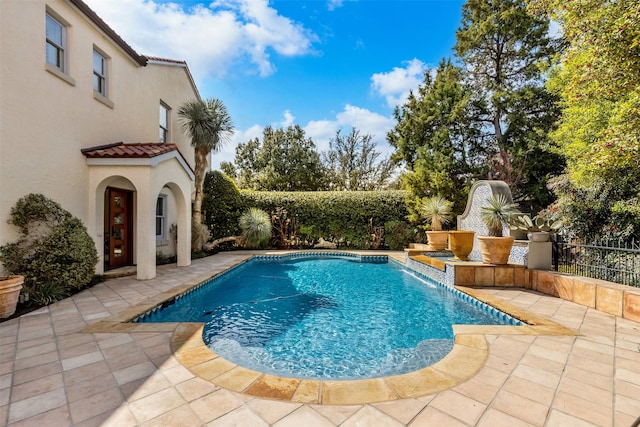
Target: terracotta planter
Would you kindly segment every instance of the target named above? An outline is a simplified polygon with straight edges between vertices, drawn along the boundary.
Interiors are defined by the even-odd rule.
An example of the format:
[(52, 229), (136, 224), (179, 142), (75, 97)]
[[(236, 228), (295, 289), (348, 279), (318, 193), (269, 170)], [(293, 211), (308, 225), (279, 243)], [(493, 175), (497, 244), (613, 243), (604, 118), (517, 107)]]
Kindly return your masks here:
[(6, 318), (15, 313), (20, 291), (24, 282), (24, 276), (0, 276), (0, 318)]
[(449, 247), (454, 255), (454, 259), (458, 260), (462, 260), (466, 261), (473, 248), (475, 231), (457, 230), (455, 231), (449, 231)]
[(448, 233), (447, 231), (427, 231), (426, 233), (428, 237), (428, 241), (430, 249), (436, 251), (440, 251), (445, 249), (447, 245)]
[(501, 237), (479, 236), (478, 240), (484, 263), (500, 265), (508, 264), (509, 255), (515, 239), (513, 236)]

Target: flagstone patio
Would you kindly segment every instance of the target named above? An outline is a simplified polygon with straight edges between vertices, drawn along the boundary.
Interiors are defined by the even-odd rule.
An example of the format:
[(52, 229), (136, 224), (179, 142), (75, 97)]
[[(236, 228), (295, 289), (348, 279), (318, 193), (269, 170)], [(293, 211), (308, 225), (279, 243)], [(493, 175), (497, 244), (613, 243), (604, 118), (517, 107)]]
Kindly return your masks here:
[[(172, 349), (173, 326), (165, 331), (81, 332), (87, 328), (158, 295), (207, 275), (222, 271), (250, 256), (251, 252), (229, 252), (194, 261), (191, 267), (159, 266), (156, 279), (141, 282), (130, 276), (112, 279), (55, 304), (0, 324), (0, 425), (17, 426), (275, 426), (280, 427), (293, 426), (501, 426), (631, 426), (640, 416), (640, 324), (564, 300), (521, 289), (482, 289), (485, 293), (573, 330), (577, 335), (485, 334), (489, 354), (475, 376), (450, 388), (428, 395), (355, 405), (328, 405), (270, 400), (222, 388), (184, 364)], [(403, 259), (404, 253), (395, 253), (395, 258)]]

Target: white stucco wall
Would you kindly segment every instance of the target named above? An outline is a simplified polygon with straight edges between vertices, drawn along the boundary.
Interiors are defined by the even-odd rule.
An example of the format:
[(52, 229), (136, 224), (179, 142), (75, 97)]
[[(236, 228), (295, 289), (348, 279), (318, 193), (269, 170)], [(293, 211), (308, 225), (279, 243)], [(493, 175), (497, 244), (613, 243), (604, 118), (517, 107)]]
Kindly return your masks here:
[[(0, 244), (16, 239), (15, 227), (6, 223), (11, 208), (19, 198), (29, 193), (41, 193), (56, 201), (84, 222), (94, 239), (102, 232), (102, 223), (89, 218), (89, 194), (93, 191), (89, 183), (89, 167), (80, 149), (122, 141), (126, 143), (157, 142), (159, 138), (159, 105), (161, 101), (170, 106), (170, 142), (177, 144), (182, 154), (193, 169), (194, 162), (193, 151), (178, 122), (177, 109), (183, 102), (199, 97), (185, 66), (170, 64), (149, 64), (143, 67), (137, 63), (72, 5), (62, 0), (0, 0)], [(47, 71), (45, 56), (45, 18), (47, 7), (69, 23), (68, 32), (69, 80)], [(94, 46), (109, 57), (108, 82), (108, 104), (94, 98), (92, 58)], [(187, 198), (194, 189), (192, 181)], [(149, 222), (155, 222), (155, 215), (151, 215)]]

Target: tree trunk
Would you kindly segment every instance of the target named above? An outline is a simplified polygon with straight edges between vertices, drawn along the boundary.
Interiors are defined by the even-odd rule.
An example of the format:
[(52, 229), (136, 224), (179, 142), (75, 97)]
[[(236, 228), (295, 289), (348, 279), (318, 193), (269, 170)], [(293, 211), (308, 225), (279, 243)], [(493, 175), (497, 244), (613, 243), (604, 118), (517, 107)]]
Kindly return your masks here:
[(205, 148), (195, 148), (195, 193), (192, 217), (193, 221), (197, 223), (202, 223), (202, 215), (201, 210), (203, 195), (204, 180), (208, 166), (208, 162), (207, 157), (209, 153), (209, 150)]
[(213, 241), (204, 245), (205, 250), (210, 250), (214, 248), (216, 246), (223, 243), (228, 242), (237, 241), (242, 238), (240, 237), (242, 236), (231, 236), (222, 238)]
[(494, 115), (493, 122), (496, 139), (499, 150), (499, 154), (501, 162), (502, 169), (500, 174), (500, 178), (506, 182), (510, 187), (512, 184), (512, 168), (510, 158), (505, 145), (504, 141), (504, 137), (500, 123), (502, 114), (500, 108), (496, 108)]

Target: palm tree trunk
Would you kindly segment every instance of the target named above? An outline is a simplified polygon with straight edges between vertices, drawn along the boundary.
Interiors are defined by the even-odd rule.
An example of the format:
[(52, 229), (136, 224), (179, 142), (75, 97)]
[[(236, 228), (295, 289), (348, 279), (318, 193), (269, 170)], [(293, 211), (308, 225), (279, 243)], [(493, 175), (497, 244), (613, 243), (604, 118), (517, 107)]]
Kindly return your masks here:
[(204, 181), (208, 167), (208, 161), (207, 157), (210, 151), (206, 148), (195, 148), (195, 195), (193, 209), (192, 219), (194, 223), (202, 223), (202, 214), (201, 210), (203, 195), (203, 191)]

